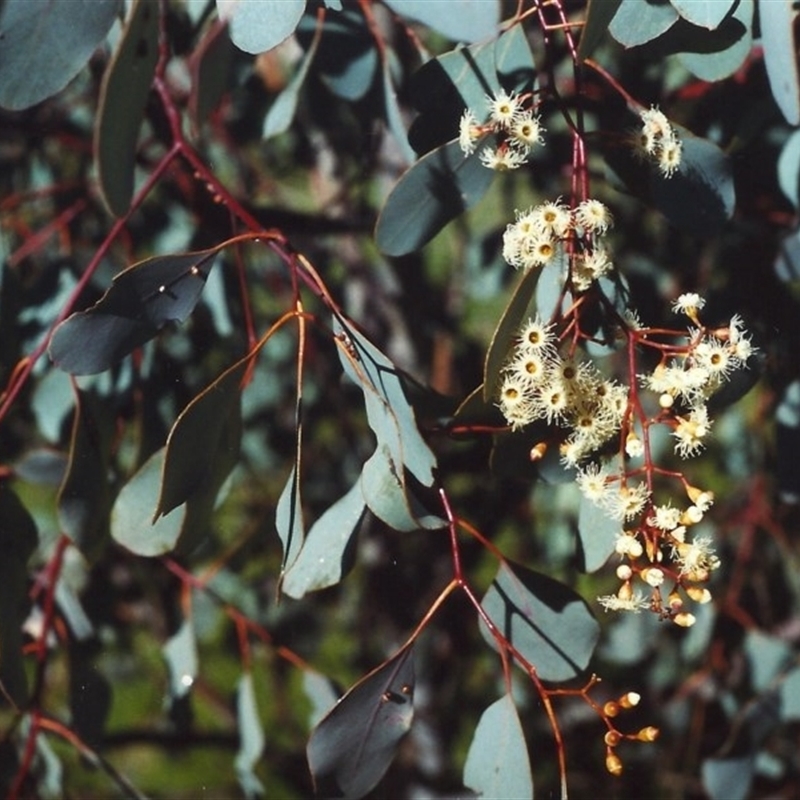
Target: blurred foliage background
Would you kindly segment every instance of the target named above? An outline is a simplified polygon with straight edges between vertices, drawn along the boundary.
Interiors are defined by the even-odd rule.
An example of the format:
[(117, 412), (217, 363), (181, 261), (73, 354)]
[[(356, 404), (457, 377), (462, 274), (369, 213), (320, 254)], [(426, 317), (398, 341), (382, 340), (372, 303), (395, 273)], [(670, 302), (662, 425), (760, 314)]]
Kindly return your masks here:
[[(642, 319), (654, 326), (673, 324), (668, 303), (685, 290), (703, 294), (709, 325), (740, 313), (754, 336), (759, 355), (730, 399), (719, 397), (713, 440), (686, 468), (692, 483), (714, 490), (717, 500), (707, 522), (723, 564), (713, 583), (714, 598), (688, 632), (643, 615), (598, 615), (603, 634), (590, 669), (602, 678), (592, 695), (599, 704), (635, 690), (643, 701), (618, 722), (626, 730), (658, 726), (658, 742), (621, 744), (622, 776), (605, 771), (604, 725), (581, 697), (556, 697), (572, 798), (797, 797), (800, 783), (800, 596), (798, 552), (800, 353), (797, 124), (776, 92), (765, 61), (763, 2), (726, 2), (725, 18), (714, 29), (690, 22), (704, 3), (610, 2), (616, 22), (600, 3), (432, 2), (441, 25), (419, 23), (402, 3), (308, 3), (282, 43), (255, 56), (233, 46), (212, 2), (146, 2), (160, 25), (163, 85), (171, 103), (148, 87), (130, 155), (137, 195), (130, 212), (108, 213), (116, 178), (99, 161), (98, 104), (132, 103), (133, 89), (112, 98), (103, 78), (120, 43), (123, 3), (70, 83), (27, 107), (0, 109), (0, 431), (2, 582), (4, 686), (19, 666), (20, 695), (8, 691), (0, 717), (0, 782), (9, 796), (213, 798), (263, 794), (270, 798), (303, 798), (314, 793), (304, 751), (309, 734), (331, 700), (398, 650), (453, 576), (452, 553), (446, 530), (395, 531), (368, 513), (347, 553), (350, 571), (341, 583), (297, 600), (279, 596), (283, 549), (275, 530), (275, 508), (295, 456), (297, 337), (282, 329), (265, 343), (242, 394), (241, 455), (218, 496), (207, 536), (190, 552), (145, 559), (103, 533), (89, 561), (65, 541), (60, 490), (73, 455), (74, 380), (85, 394), (92, 435), (102, 440), (109, 505), (137, 469), (162, 446), (180, 410), (248, 350), (296, 298), (282, 255), (252, 242), (222, 250), (194, 311), (98, 375), (72, 379), (38, 350), (66, 314), (92, 306), (122, 269), (151, 256), (213, 248), (239, 232), (229, 199), (307, 258), (343, 311), (394, 363), (428, 388), (415, 407), (452, 505), (506, 556), (567, 583), (589, 601), (614, 589), (613, 569), (584, 575), (576, 538), (579, 494), (573, 483), (536, 480), (511, 456), (493, 455), (490, 434), (449, 436), (445, 421), (483, 378), (484, 355), (518, 277), (501, 258), (502, 234), (517, 209), (569, 195), (573, 139), (561, 112), (582, 110), (592, 193), (613, 209), (613, 257)], [(391, 189), (416, 157), (457, 136), (461, 97), (436, 95), (422, 65), (460, 41), (447, 27), (462, 7), (466, 19), (478, 5), (523, 31), (537, 67), (546, 137), (528, 169), (496, 175), (484, 197), (424, 246), (402, 255), (385, 256), (375, 243), (375, 221)], [(499, 660), (480, 635), (473, 607), (457, 592), (432, 617), (417, 641), (414, 723), (372, 798), (464, 797), (463, 763), (481, 712), (505, 690)], [(657, 103), (678, 125), (724, 150), (735, 187), (735, 212), (714, 230), (682, 230), (613, 172), (603, 156), (631, 131), (636, 120), (618, 87), (645, 107)], [(354, 483), (373, 446), (360, 391), (342, 378), (325, 306), (309, 292), (303, 295), (310, 325), (303, 355), (303, 515), (315, 520)], [(519, 672), (512, 680), (539, 798), (560, 796), (556, 744), (537, 694)], [(590, 56), (603, 72), (581, 63), (579, 87), (563, 31), (543, 25), (585, 21), (588, 7), (601, 29)], [(480, 542), (465, 537), (460, 550), (465, 574), (479, 595), (491, 584), (498, 562)], [(206, 189), (192, 162), (166, 159), (174, 142), (169, 112), (179, 113), (188, 142), (228, 196)], [(729, 75), (702, 77), (737, 41), (743, 53)], [(241, 707), (243, 674), (248, 676), (264, 741)], [(631, 5), (639, 7), (643, 41), (629, 42)], [(675, 16), (663, 31), (646, 33), (650, 12)], [(27, 733), (40, 715), (52, 723), (34, 740)], [(18, 7), (8, 0), (0, 8), (0, 30)], [(104, 251), (88, 281), (79, 283), (102, 245)], [(474, 36), (491, 41), (496, 26)]]

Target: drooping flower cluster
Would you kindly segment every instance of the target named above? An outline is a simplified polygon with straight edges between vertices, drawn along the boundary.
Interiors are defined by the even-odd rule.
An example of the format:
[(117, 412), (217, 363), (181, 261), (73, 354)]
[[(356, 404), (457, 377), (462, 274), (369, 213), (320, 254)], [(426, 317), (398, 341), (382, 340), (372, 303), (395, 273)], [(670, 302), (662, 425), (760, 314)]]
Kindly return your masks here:
[(620, 384), (604, 378), (590, 362), (574, 356), (561, 357), (557, 349), (553, 330), (537, 316), (526, 323), (520, 331), (516, 343), (502, 372), (498, 406), (513, 429), (520, 429), (539, 419), (556, 424), (570, 432), (562, 446), (563, 460), (573, 465), (578, 464), (619, 432), (627, 406), (627, 390)]
[(495, 95), (487, 97), (488, 113), (488, 120), (480, 123), (472, 110), (468, 109), (462, 114), (459, 126), (459, 145), (466, 156), (474, 152), (482, 140), (492, 136), (494, 143), (483, 146), (480, 152), (480, 160), (488, 168), (500, 171), (505, 171), (515, 169), (526, 163), (531, 152), (536, 145), (542, 143), (542, 135), (544, 131), (538, 116), (534, 115), (533, 110), (524, 106), (525, 96), (499, 90)]
[(676, 132), (669, 122), (666, 116), (658, 108), (653, 107), (640, 111), (642, 126), (639, 136), (639, 146), (643, 154), (654, 161), (662, 174), (666, 177), (671, 177), (680, 165), (682, 154), (682, 144)]
[(610, 272), (613, 266), (608, 250), (597, 240), (607, 232), (613, 221), (611, 214), (604, 204), (594, 199), (588, 199), (571, 209), (560, 201), (549, 201), (522, 212), (516, 211), (516, 220), (508, 225), (503, 237), (503, 258), (514, 268), (526, 271), (546, 264), (563, 249), (563, 243), (572, 236), (574, 246), (570, 261), (571, 286), (576, 291), (586, 291), (594, 281)]

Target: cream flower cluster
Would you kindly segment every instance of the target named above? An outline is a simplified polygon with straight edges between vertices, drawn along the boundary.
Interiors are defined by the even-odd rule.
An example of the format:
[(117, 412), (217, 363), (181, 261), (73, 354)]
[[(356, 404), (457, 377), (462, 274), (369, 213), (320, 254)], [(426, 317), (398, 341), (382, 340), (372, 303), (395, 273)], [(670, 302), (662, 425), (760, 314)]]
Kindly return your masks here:
[(660, 171), (665, 177), (671, 177), (678, 168), (682, 157), (682, 144), (676, 132), (669, 122), (666, 116), (656, 107), (640, 111), (642, 126), (639, 136), (639, 146), (643, 154), (657, 164)]
[(480, 152), (480, 160), (488, 168), (500, 171), (505, 171), (515, 169), (526, 163), (531, 152), (536, 145), (542, 144), (542, 135), (544, 131), (538, 116), (534, 115), (532, 109), (524, 107), (524, 97), (513, 93), (509, 94), (500, 89), (495, 95), (487, 97), (488, 111), (488, 121), (480, 123), (474, 112), (468, 108), (462, 115), (459, 126), (459, 146), (466, 156), (476, 151), (480, 141), (492, 135), (495, 143), (483, 146)]
[(562, 446), (562, 458), (567, 464), (575, 465), (586, 459), (619, 432), (627, 407), (627, 389), (614, 381), (605, 379), (590, 362), (572, 356), (562, 357), (558, 351), (553, 330), (537, 316), (522, 327), (501, 375), (498, 405), (512, 429), (520, 429), (537, 420), (545, 420), (566, 429), (569, 433)]
[(571, 257), (571, 287), (578, 292), (586, 291), (594, 281), (611, 271), (613, 266), (608, 250), (597, 240), (607, 232), (613, 221), (612, 216), (606, 205), (595, 199), (586, 199), (574, 208), (570, 208), (560, 201), (549, 201), (522, 212), (516, 211), (516, 220), (508, 225), (503, 237), (503, 256), (507, 263), (517, 269), (527, 270), (545, 265), (558, 253), (563, 251), (563, 243), (572, 236), (575, 247)]

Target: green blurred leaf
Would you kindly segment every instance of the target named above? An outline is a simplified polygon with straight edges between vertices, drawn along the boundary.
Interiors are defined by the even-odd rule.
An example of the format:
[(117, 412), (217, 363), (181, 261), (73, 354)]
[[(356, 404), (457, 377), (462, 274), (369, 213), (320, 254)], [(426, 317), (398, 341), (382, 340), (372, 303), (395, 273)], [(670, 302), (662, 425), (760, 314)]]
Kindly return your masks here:
[(181, 506), (152, 522), (160, 491), (165, 452), (163, 448), (151, 456), (122, 488), (112, 508), (111, 521), (111, 535), (117, 542), (138, 555), (147, 556), (157, 556), (171, 551), (177, 543), (187, 514), (186, 505)]
[(228, 20), (231, 39), (238, 48), (250, 54), (259, 54), (272, 49), (291, 35), (296, 28), (305, 10), (306, 0), (260, 0), (256, 2), (239, 2), (239, 0), (217, 0), (217, 8), (221, 19)]
[(96, 642), (71, 642), (69, 649), (69, 700), (72, 728), (86, 743), (93, 747), (99, 746), (103, 739), (106, 723), (112, 704), (112, 687), (98, 666), (98, 647)]
[(487, 402), (495, 399), (501, 370), (508, 357), (513, 340), (530, 311), (531, 304), (541, 273), (541, 269), (535, 268), (523, 273), (493, 333), (484, 363), (483, 396)]
[(50, 357), (61, 369), (76, 375), (94, 374), (106, 370), (137, 347), (154, 337), (163, 326), (172, 321), (183, 322), (193, 310), (200, 297), (211, 262), (219, 248), (184, 254), (153, 257), (133, 265), (116, 276), (111, 286), (97, 303), (88, 310), (73, 314), (57, 327), (49, 346)]
[(265, 737), (258, 711), (251, 672), (244, 672), (240, 678), (237, 695), (237, 715), (240, 740), (240, 744), (235, 763), (238, 779), (246, 798), (265, 797), (265, 789), (253, 770), (260, 760), (265, 744)]
[(252, 356), (248, 355), (233, 365), (194, 398), (179, 415), (168, 436), (160, 496), (154, 518), (168, 513), (181, 504), (200, 494), (219, 490), (219, 483), (215, 486), (214, 474), (222, 461), (228, 461), (231, 470), (238, 460), (241, 425), (241, 404), (242, 384), (248, 368), (252, 363)]
[[(584, 600), (567, 586), (549, 577), (520, 565), (508, 562), (501, 565), (495, 578), (480, 604), (500, 633), (535, 668), (540, 679), (550, 682), (564, 682), (581, 675), (587, 668), (599, 636), (599, 626)], [(495, 650), (499, 644), (481, 619), (480, 629), (483, 636)]]
[(778, 181), (782, 192), (792, 203), (796, 209), (800, 208), (800, 129), (791, 133), (784, 143), (777, 163)]
[(391, 256), (404, 255), (420, 248), (436, 235), (446, 224), (477, 203), (488, 189), (495, 174), (481, 163), (478, 152), (465, 156), (456, 140), (426, 154), (407, 171), (391, 191), (379, 215), (375, 232), (377, 244), (384, 253)]
[(58, 517), (62, 530), (91, 562), (97, 558), (108, 540), (111, 503), (108, 478), (111, 423), (102, 404), (92, 392), (82, 392), (76, 389), (76, 408), (69, 454), (68, 469), (58, 494)]
[(702, 761), (701, 770), (703, 785), (712, 800), (744, 800), (748, 797), (755, 771), (755, 760), (752, 755), (735, 758), (708, 758)]
[(387, 125), (405, 159), (409, 162), (415, 161), (415, 154), (408, 142), (408, 137), (397, 99), (397, 92), (394, 85), (388, 58), (383, 62), (383, 83), (382, 87)]
[(792, 648), (788, 642), (757, 629), (752, 629), (747, 631), (744, 642), (744, 651), (750, 667), (750, 681), (753, 688), (756, 692), (761, 692), (767, 689), (784, 669), (789, 665), (793, 654)]
[(303, 689), (312, 706), (309, 716), (309, 727), (314, 728), (326, 714), (330, 712), (338, 700), (339, 696), (330, 680), (324, 674), (311, 670), (303, 670)]
[(596, 48), (608, 31), (610, 23), (617, 11), (622, 0), (588, 0), (585, 24), (582, 30), (578, 52), (578, 56), (581, 61), (591, 56)]
[(217, 106), (230, 85), (235, 56), (237, 51), (224, 27), (219, 24), (206, 35), (196, 51), (193, 60), (193, 77), (189, 103), (189, 107), (194, 125), (198, 128), (205, 122)]
[(131, 7), (118, 48), (104, 74), (95, 130), (95, 155), (101, 194), (110, 212), (117, 217), (124, 216), (129, 209), (134, 189), (134, 171), (138, 138), (159, 55), (159, 5), (157, 0), (135, 0)]
[(712, 30), (718, 27), (736, 4), (738, 0), (670, 0), (671, 6), (675, 8), (682, 18), (695, 25)]
[(579, 508), (578, 529), (583, 570), (589, 573), (594, 572), (602, 567), (614, 551), (616, 539), (621, 531), (621, 526), (619, 522), (611, 517), (602, 509), (582, 495)]
[(22, 657), (22, 625), (29, 609), (27, 563), (37, 546), (38, 532), (33, 519), (5, 481), (0, 481), (0, 568), (0, 667), (0, 706), (6, 706), (6, 698), (10, 698), (19, 709), (25, 708), (27, 700), (27, 684)]
[(188, 694), (198, 674), (198, 659), (196, 638), (193, 625), (190, 619), (185, 619), (175, 634), (171, 636), (163, 646), (162, 651), (169, 670), (170, 680), (170, 694), (173, 699), (182, 697)]
[(655, 39), (667, 31), (679, 18), (679, 14), (667, 0), (623, 0), (609, 26), (609, 32), (619, 43), (628, 48), (639, 46)]
[(298, 599), (307, 593), (337, 584), (350, 569), (353, 559), (354, 536), (364, 515), (365, 505), (361, 485), (358, 481), (345, 495), (338, 500), (311, 526), (298, 556), (284, 576), (282, 591), (291, 597)]
[(414, 688), (413, 647), (409, 645), (354, 685), (322, 720), (312, 733), (307, 746), (307, 755), (317, 795), (360, 799), (375, 787), (390, 765), (400, 741), (410, 729), (413, 718), (413, 694)]
[(773, 97), (788, 123), (792, 125), (800, 125), (800, 79), (794, 34), (794, 22), (797, 13), (791, 2), (760, 2), (758, 6), (764, 61)]
[(459, 0), (457, 13), (453, 13), (452, 0), (383, 0), (387, 5), (398, 14), (420, 22), (454, 41), (474, 42), (495, 35), (501, 18), (501, 8), (498, 0)]
[(44, 10), (41, 3), (30, 0), (5, 0), (0, 9), (0, 35), (2, 42), (0, 49), (0, 106), (13, 110), (21, 110), (32, 106), (61, 91), (84, 67), (97, 47), (101, 45), (123, 5), (121, 0), (73, 0), (67, 3), (48, 3)]
[(470, 745), (464, 769), (464, 784), (482, 798), (502, 798), (506, 800), (534, 800), (534, 788), (527, 746), (514, 701), (510, 694), (506, 694), (483, 712)]
[(800, 667), (796, 666), (787, 673), (780, 685), (780, 717), (783, 722), (796, 722), (800, 721)]

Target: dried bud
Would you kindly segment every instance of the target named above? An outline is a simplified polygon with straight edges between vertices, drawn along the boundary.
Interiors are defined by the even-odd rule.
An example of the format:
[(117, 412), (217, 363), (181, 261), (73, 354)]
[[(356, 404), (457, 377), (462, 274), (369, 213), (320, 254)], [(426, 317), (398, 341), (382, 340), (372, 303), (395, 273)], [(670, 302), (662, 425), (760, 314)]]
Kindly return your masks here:
[(651, 726), (643, 728), (636, 734), (636, 739), (643, 742), (654, 742), (658, 737), (660, 732), (658, 728)]
[(623, 771), (622, 763), (619, 757), (614, 753), (609, 751), (606, 756), (605, 765), (608, 772), (614, 776), (617, 777), (621, 775)]
[(531, 450), (529, 456), (531, 462), (536, 462), (542, 459), (545, 455), (548, 447), (546, 442), (538, 442)]

